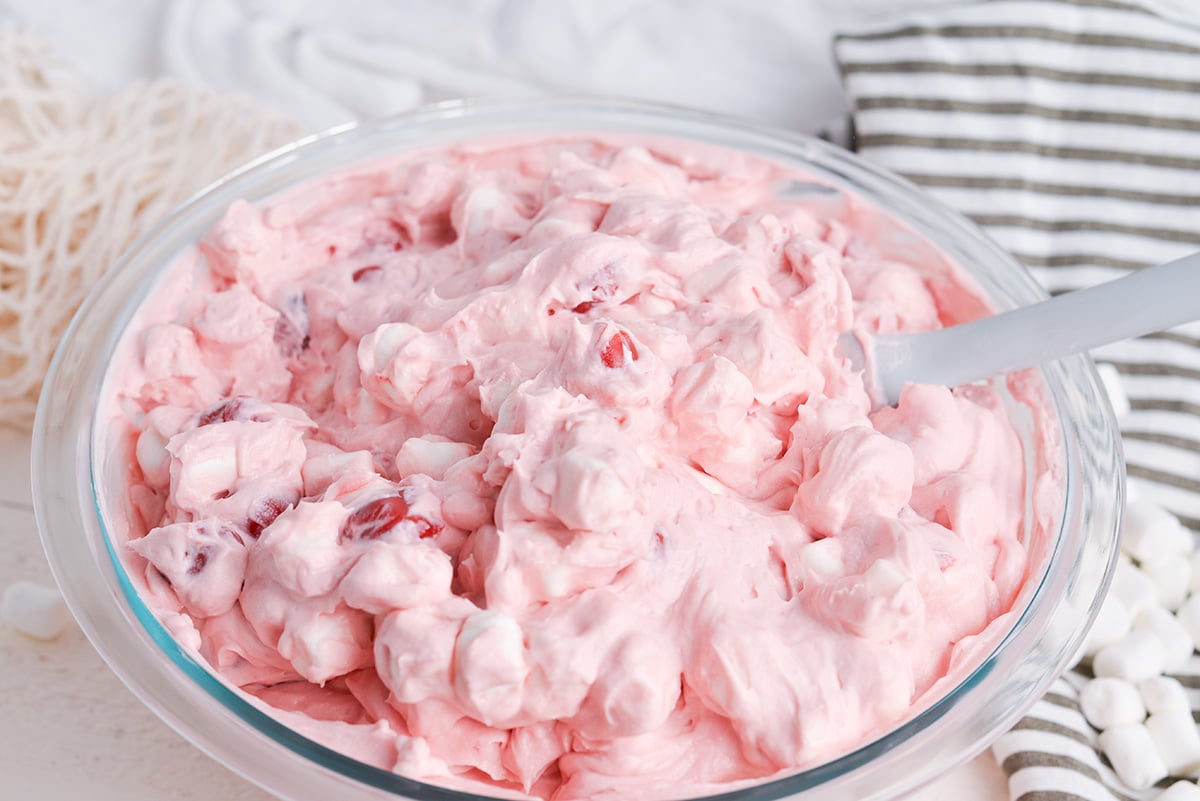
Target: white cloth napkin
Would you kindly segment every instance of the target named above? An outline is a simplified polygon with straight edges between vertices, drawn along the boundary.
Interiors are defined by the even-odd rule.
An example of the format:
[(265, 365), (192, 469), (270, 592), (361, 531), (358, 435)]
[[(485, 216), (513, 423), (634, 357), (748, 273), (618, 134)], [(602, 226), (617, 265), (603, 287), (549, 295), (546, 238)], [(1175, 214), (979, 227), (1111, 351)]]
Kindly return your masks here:
[[(719, 0), (524, 0), (515, 3), (496, 0), (340, 0), (331, 3), (282, 0), (174, 0), (165, 6), (157, 45), (161, 68), (171, 75), (253, 95), (315, 130), (354, 119), (375, 119), (428, 102), (460, 97), (511, 98), (545, 94), (580, 93), (625, 96), (725, 112), (811, 132), (844, 109), (827, 43), (838, 25), (892, 6), (894, 0)], [(12, 0), (32, 12), (65, 0)], [(904, 0), (911, 7), (966, 0)]]
[[(1075, 290), (1200, 248), (1200, 7), (1143, 0), (998, 0), (982, 4), (913, 14), (838, 37), (834, 48), (852, 106), (856, 146), (864, 156), (903, 174), (970, 218), (1029, 266), (1051, 292)], [(1093, 355), (1117, 368), (1132, 408), (1120, 421), (1130, 476), (1140, 492), (1173, 511), (1193, 532), (1200, 531), (1200, 323), (1101, 348)], [(1158, 789), (1135, 793), (1123, 787), (1096, 746), (1096, 734), (1079, 712), (1078, 691), (1088, 674), (1072, 670), (993, 749), (1010, 779), (1010, 797), (1024, 801), (1121, 801), (1154, 797)], [(1200, 710), (1200, 659), (1195, 654), (1181, 678), (1196, 710)]]

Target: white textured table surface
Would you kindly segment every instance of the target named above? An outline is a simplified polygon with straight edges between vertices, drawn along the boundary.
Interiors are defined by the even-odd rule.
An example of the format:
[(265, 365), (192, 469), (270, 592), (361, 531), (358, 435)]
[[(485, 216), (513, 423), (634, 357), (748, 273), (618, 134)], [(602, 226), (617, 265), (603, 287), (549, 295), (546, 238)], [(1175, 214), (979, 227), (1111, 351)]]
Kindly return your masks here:
[[(0, 624), (0, 801), (269, 801), (272, 796), (236, 776), (195, 749), (141, 705), (106, 666), (77, 627), (72, 626), (60, 640), (38, 643)], [(53, 582), (37, 536), (31, 503), (29, 469), (29, 442), (27, 434), (0, 429), (0, 589), (19, 579)], [(1003, 774), (987, 753), (916, 795), (918, 801), (999, 801), (1007, 798)]]

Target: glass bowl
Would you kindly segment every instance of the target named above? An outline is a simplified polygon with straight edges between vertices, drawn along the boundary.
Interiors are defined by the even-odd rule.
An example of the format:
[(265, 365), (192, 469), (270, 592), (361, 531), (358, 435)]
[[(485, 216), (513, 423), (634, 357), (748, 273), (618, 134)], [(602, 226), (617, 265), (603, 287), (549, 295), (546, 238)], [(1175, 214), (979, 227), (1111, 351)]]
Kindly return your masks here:
[[(38, 408), (32, 459), (34, 498), (40, 533), (53, 571), (80, 626), (114, 671), (146, 705), (196, 746), (242, 776), (291, 801), (407, 798), (421, 801), (481, 799), (374, 768), (305, 738), (253, 705), (180, 646), (140, 599), (107, 535), (98, 472), (104, 433), (97, 420), (98, 395), (117, 342), (138, 306), (176, 256), (195, 243), (235, 199), (260, 200), (299, 183), (362, 161), (450, 141), (517, 134), (559, 133), (608, 134), (693, 140), (741, 150), (805, 170), (820, 182), (859, 196), (915, 232), (915, 247), (932, 247), (967, 270), (996, 309), (1010, 308), (1046, 297), (1029, 273), (968, 222), (906, 182), (820, 140), (693, 112), (626, 102), (566, 99), (512, 104), (446, 104), (368, 125), (342, 127), (285, 147), (207, 188), (154, 228), (130, 249), (82, 305), (56, 353)], [(1101, 601), (1115, 560), (1123, 497), (1123, 465), (1115, 420), (1091, 362), (1081, 355), (1038, 368), (1058, 424), (1064, 487), (1059, 530), (1044, 547), (1014, 607), (1012, 627), (961, 681), (901, 725), (852, 752), (802, 772), (736, 789), (708, 799), (884, 799), (901, 797), (981, 752), (1024, 713), (1076, 654)]]

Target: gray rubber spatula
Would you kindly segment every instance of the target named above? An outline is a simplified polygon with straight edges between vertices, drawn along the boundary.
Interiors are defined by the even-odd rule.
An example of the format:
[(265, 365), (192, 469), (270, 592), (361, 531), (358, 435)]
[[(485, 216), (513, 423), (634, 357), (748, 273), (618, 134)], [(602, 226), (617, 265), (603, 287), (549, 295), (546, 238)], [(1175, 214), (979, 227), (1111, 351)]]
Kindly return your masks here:
[(854, 368), (867, 371), (866, 384), (876, 402), (894, 406), (905, 382), (958, 386), (1018, 369), (1029, 367), (1101, 345), (1200, 319), (1200, 252), (1082, 290), (964, 324), (923, 333), (892, 335), (874, 335), (847, 331), (839, 336), (838, 349)]

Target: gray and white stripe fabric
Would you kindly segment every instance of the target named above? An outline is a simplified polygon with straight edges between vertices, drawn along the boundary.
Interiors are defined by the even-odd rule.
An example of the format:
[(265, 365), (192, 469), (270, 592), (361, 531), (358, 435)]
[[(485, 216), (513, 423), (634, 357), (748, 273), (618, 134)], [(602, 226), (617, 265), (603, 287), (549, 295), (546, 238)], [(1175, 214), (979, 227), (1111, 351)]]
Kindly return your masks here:
[[(1200, 29), (1125, 2), (1110, 0), (1001, 0), (942, 9), (874, 30), (840, 37), (834, 46), (854, 110), (857, 147), (867, 157), (906, 176), (971, 218), (1027, 265), (1052, 293), (1076, 289), (1200, 249)], [(1192, 324), (1163, 334), (1107, 347), (1093, 354), (1117, 366), (1135, 410), (1123, 422), (1130, 473), (1152, 496), (1200, 532), (1200, 325)]]
[[(855, 145), (862, 155), (905, 176), (971, 218), (1024, 263), (1052, 294), (1080, 288), (1200, 249), (1200, 2), (1174, 10), (1148, 0), (994, 0), (922, 11), (838, 36), (834, 48), (852, 108)], [(1200, 532), (1200, 324), (1189, 324), (1167, 332), (1103, 347), (1092, 355), (1115, 366), (1133, 408), (1121, 421), (1129, 473), (1138, 490), (1177, 514), (1195, 532)], [(1114, 800), (1153, 798), (1159, 789), (1136, 793), (1123, 788), (1095, 747), (1096, 735), (1078, 712), (1078, 688), (1087, 675), (1072, 671), (996, 746), (994, 752), (1010, 777), (1010, 797), (1025, 801)], [(1184, 684), (1193, 688), (1193, 709), (1200, 709), (1200, 658), (1194, 657)]]

